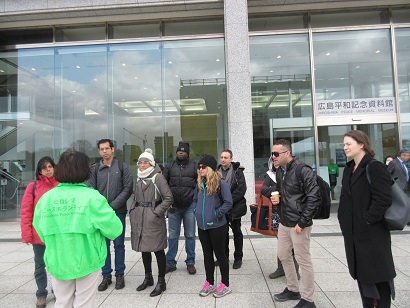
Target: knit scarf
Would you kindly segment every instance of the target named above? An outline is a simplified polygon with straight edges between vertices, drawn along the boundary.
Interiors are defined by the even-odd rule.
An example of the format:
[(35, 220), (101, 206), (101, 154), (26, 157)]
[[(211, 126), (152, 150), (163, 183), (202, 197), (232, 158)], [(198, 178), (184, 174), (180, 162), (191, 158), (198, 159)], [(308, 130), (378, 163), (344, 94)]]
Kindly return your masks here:
[(147, 177), (147, 176), (151, 174), (154, 169), (154, 166), (151, 166), (146, 169), (147, 170), (141, 171), (142, 170), (138, 169), (138, 178), (143, 179)]

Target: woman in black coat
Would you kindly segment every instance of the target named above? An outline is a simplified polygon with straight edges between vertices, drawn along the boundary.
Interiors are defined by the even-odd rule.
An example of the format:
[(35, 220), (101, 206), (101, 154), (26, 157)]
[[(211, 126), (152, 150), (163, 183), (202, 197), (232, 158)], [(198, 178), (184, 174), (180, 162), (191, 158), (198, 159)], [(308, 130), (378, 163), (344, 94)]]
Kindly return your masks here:
[(351, 159), (347, 164), (344, 170), (342, 182), (342, 188), (338, 213), (338, 218), (344, 239), (347, 261), (350, 274), (358, 283), (359, 289), (364, 307), (391, 307), (391, 296), (394, 300), (394, 288), (393, 279), (396, 275), (392, 256), (390, 231), (385, 226), (382, 221), (384, 213), (390, 207), (392, 202), (391, 177), (383, 163), (374, 160), (369, 167), (369, 171), (371, 182), (370, 186), (366, 174), (366, 167), (373, 158), (375, 154), (370, 145), (369, 138), (363, 131), (353, 130), (344, 135), (344, 150), (347, 157)]

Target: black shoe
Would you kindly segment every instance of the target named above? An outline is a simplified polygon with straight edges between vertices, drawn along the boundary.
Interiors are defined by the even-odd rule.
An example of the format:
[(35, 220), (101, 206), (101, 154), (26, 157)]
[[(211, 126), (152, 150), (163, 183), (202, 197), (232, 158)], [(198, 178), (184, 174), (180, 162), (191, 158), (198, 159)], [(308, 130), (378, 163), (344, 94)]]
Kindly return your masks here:
[(115, 289), (120, 290), (118, 289), (123, 289), (125, 286), (124, 275), (116, 275), (116, 282)]
[(176, 267), (172, 267), (166, 266), (165, 273), (166, 274), (177, 270), (177, 268)]
[(280, 277), (285, 276), (285, 271), (284, 273), (283, 267), (278, 267), (273, 273), (269, 274), (269, 278), (272, 279), (276, 279)]
[(158, 281), (156, 286), (154, 290), (150, 293), (150, 296), (153, 297), (160, 295), (162, 292), (166, 290), (166, 285), (165, 278), (163, 277), (158, 277)]
[(234, 260), (233, 267), (233, 269), (240, 269), (242, 265), (242, 260), (236, 259), (238, 260)]
[(292, 308), (316, 308), (316, 306), (314, 302), (310, 302), (305, 300), (306, 299), (301, 299), (297, 305)]
[(299, 292), (294, 292), (287, 289), (289, 288), (285, 288), (283, 292), (274, 295), (274, 299), (279, 302), (282, 302), (290, 300), (297, 300), (301, 299), (301, 296)]
[(145, 278), (142, 284), (137, 287), (136, 290), (139, 291), (145, 290), (148, 286), (153, 286), (154, 282), (153, 277), (151, 273), (146, 273)]
[(98, 291), (105, 291), (112, 282), (112, 281), (111, 277), (103, 277), (103, 279), (99, 286), (98, 287)]

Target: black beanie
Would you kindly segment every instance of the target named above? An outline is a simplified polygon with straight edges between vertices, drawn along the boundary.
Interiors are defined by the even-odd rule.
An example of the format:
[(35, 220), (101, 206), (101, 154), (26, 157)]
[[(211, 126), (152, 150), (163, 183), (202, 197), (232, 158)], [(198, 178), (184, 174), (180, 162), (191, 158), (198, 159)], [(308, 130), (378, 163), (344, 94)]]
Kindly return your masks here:
[(212, 156), (210, 155), (206, 155), (199, 161), (198, 165), (202, 165), (201, 164), (209, 167), (215, 171), (216, 171), (217, 166), (217, 162), (215, 158)]
[(178, 146), (176, 152), (181, 151), (186, 152), (188, 155), (189, 157), (190, 152), (190, 148), (189, 143), (185, 143), (181, 141), (180, 141)]

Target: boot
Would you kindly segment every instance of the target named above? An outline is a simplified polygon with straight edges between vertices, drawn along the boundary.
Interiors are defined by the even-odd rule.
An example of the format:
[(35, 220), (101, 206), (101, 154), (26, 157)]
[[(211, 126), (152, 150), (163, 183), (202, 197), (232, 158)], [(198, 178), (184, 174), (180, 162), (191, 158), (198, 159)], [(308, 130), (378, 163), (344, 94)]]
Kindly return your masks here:
[(163, 277), (158, 277), (158, 281), (156, 286), (154, 290), (150, 293), (150, 296), (153, 297), (160, 295), (162, 292), (166, 290), (166, 285), (165, 278)]
[(154, 283), (153, 277), (151, 272), (145, 274), (145, 278), (142, 284), (138, 286), (136, 290), (139, 291), (145, 290), (148, 286), (152, 286)]
[(295, 268), (297, 273), (297, 277), (299, 281), (300, 280), (299, 267), (299, 266), (296, 260), (294, 255), (293, 254), (293, 258), (295, 266)]
[(277, 260), (277, 262), (278, 266), (276, 270), (274, 271), (276, 272), (271, 273), (269, 276), (270, 279), (275, 279), (280, 277), (285, 276), (285, 271), (284, 273), (283, 267), (281, 262), (278, 257)]

